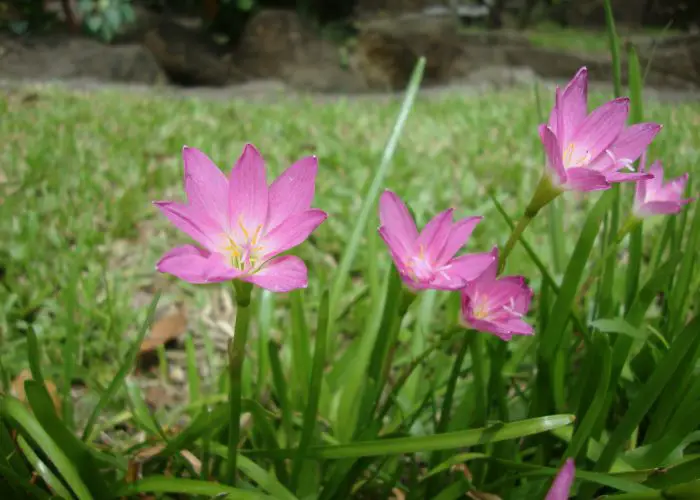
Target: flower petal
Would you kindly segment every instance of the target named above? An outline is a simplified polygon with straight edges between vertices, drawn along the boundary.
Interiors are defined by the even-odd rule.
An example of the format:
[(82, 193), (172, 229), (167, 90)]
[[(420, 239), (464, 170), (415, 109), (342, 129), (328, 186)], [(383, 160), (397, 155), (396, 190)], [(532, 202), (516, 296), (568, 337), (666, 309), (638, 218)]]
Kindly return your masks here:
[(569, 458), (560, 470), (555, 479), (545, 499), (546, 500), (568, 500), (575, 473), (575, 465), (573, 459)]
[(677, 201), (650, 201), (635, 207), (635, 213), (640, 216), (663, 215), (675, 214), (680, 212), (684, 204)]
[(242, 225), (250, 233), (254, 232), (258, 226), (262, 226), (266, 222), (268, 209), (268, 190), (264, 162), (260, 154), (254, 146), (247, 144), (232, 170), (229, 179), (229, 205), (231, 228), (235, 231), (240, 230)]
[(497, 257), (491, 252), (477, 253), (462, 255), (450, 261), (448, 265), (449, 269), (449, 273), (461, 277), (465, 282), (477, 279), (493, 266), (494, 262), (497, 262)]
[(229, 227), (228, 212), (228, 181), (224, 173), (213, 163), (209, 157), (198, 149), (185, 146), (182, 151), (184, 167), (184, 186), (190, 205), (201, 211), (202, 215), (209, 219), (221, 229)]
[(266, 226), (268, 231), (274, 229), (290, 215), (310, 209), (315, 190), (315, 182), (318, 166), (317, 157), (310, 156), (301, 159), (290, 166), (272, 183), (269, 189), (269, 206)]
[(654, 176), (650, 173), (644, 172), (613, 172), (605, 174), (606, 180), (611, 183), (618, 182), (634, 182), (646, 180), (652, 180)]
[(446, 244), (452, 228), (452, 217), (453, 209), (450, 208), (440, 213), (428, 222), (421, 232), (416, 241), (418, 248), (422, 250), (429, 261), (435, 263)]
[(292, 214), (273, 230), (261, 239), (260, 244), (263, 248), (264, 259), (268, 259), (300, 244), (307, 239), (312, 232), (327, 218), (327, 214), (323, 211), (318, 209), (311, 209), (303, 212)]
[(393, 192), (387, 190), (382, 193), (379, 202), (379, 212), (380, 222), (385, 231), (391, 234), (398, 253), (403, 256), (413, 253), (416, 241), (418, 238), (418, 232), (414, 221), (408, 209), (401, 199)]
[(567, 181), (564, 189), (579, 191), (589, 191), (606, 190), (610, 188), (610, 185), (605, 176), (599, 172), (591, 169), (583, 168), (569, 168), (567, 171)]
[(557, 130), (557, 135), (560, 139), (562, 144), (568, 144), (571, 140), (573, 135), (586, 118), (587, 112), (588, 74), (586, 67), (582, 67), (568, 84), (561, 95), (560, 101), (563, 130)]
[(549, 127), (544, 127), (540, 132), (547, 159), (547, 167), (550, 173), (550, 177), (556, 185), (560, 185), (566, 183), (567, 175), (563, 162), (561, 146), (553, 130)]
[(254, 284), (262, 288), (275, 292), (285, 293), (296, 289), (305, 288), (308, 286), (307, 268), (302, 260), (295, 256), (288, 255), (270, 260), (263, 265), (262, 268), (253, 274), (242, 278), (243, 280)]
[(387, 246), (393, 261), (401, 273), (405, 272), (407, 270), (404, 262), (407, 261), (410, 255), (406, 254), (402, 243), (398, 241), (394, 233), (389, 232), (386, 227), (380, 227), (378, 231), (380, 236)]
[(221, 229), (217, 228), (207, 217), (203, 216), (202, 210), (176, 202), (164, 201), (157, 201), (153, 203), (172, 224), (206, 248), (212, 251), (216, 250), (216, 236), (222, 232)]
[(577, 163), (579, 159), (588, 158), (590, 162), (595, 159), (608, 148), (616, 140), (623, 130), (629, 111), (629, 98), (618, 98), (600, 106), (591, 113), (581, 124), (570, 141), (574, 146), (571, 155), (572, 161)]
[(452, 225), (445, 245), (437, 259), (437, 264), (440, 265), (447, 263), (468, 241), (475, 227), (484, 218), (480, 216), (474, 216), (460, 220)]
[(191, 245), (184, 245), (173, 249), (166, 253), (156, 265), (156, 269), (160, 272), (170, 274), (190, 283), (201, 284), (233, 279), (240, 274), (239, 270), (225, 266), (221, 255), (209, 252)]

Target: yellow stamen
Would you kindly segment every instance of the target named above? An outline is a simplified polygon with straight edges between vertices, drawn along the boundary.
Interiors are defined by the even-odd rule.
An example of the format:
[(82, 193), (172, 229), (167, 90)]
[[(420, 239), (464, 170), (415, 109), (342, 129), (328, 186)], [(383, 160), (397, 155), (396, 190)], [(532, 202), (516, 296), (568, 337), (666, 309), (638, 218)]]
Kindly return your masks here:
[(238, 224), (240, 228), (244, 235), (244, 236), (247, 241), (250, 241), (250, 237), (249, 234), (243, 224), (243, 221), (242, 216), (239, 216), (238, 220)]

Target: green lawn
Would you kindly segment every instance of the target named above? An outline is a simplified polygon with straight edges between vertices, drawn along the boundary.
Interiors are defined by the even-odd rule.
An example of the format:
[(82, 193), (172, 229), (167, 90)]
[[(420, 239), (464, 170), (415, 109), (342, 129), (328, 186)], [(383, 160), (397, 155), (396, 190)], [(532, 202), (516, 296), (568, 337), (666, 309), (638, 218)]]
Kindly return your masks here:
[[(598, 30), (586, 30), (574, 28), (563, 28), (555, 25), (543, 24), (527, 31), (527, 37), (534, 45), (544, 47), (591, 54), (604, 55), (609, 54), (609, 39), (604, 29)], [(623, 40), (628, 37), (647, 36), (651, 38), (661, 38), (680, 33), (679, 31), (646, 28), (642, 31), (636, 31), (632, 32), (621, 29), (619, 34)]]
[[(81, 348), (80, 375), (108, 381), (126, 345), (125, 335), (143, 311), (132, 306), (137, 290), (163, 288), (170, 280), (154, 272), (155, 261), (167, 248), (187, 242), (187, 237), (173, 229), (149, 203), (156, 199), (183, 199), (180, 149), (185, 144), (205, 150), (223, 169), (228, 170), (246, 142), (257, 145), (267, 161), (270, 176), (275, 175), (300, 156), (313, 153), (320, 158), (315, 205), (329, 212), (330, 218), (316, 234), (316, 245), (303, 244), (299, 253), (309, 262), (311, 285), (307, 293), (317, 298), (322, 289), (317, 282), (330, 274), (359, 209), (363, 188), (378, 163), (400, 104), (365, 101), (321, 104), (295, 98), (273, 104), (240, 101), (220, 102), (104, 92), (88, 94), (52, 90), (26, 91), (0, 96), (0, 177), (1, 229), (0, 328), (3, 365), (12, 377), (26, 364), (25, 329), (34, 327), (50, 359), (60, 367), (60, 347), (68, 332), (76, 332)], [(513, 91), (485, 96), (464, 97), (458, 94), (433, 100), (419, 99), (409, 120), (385, 186), (396, 191), (412, 205), (420, 222), (448, 206), (458, 207), (458, 215), (485, 214), (468, 248), (483, 252), (506, 238), (506, 227), (485, 194), (494, 185), (510, 211), (523, 206), (542, 169), (542, 151), (536, 131), (538, 113), (530, 90)], [(699, 174), (700, 104), (647, 104), (645, 114), (666, 126), (652, 149), (674, 173), (689, 171)], [(213, 287), (196, 287), (177, 282), (167, 288), (165, 300), (183, 296), (195, 306), (206, 302)], [(539, 220), (529, 236), (535, 243), (545, 236), (546, 220)], [(348, 318), (342, 329), (351, 335), (359, 330), (362, 318)], [(530, 269), (527, 260), (515, 258), (511, 266), (515, 271)], [(389, 266), (389, 257), (381, 246), (377, 257), (382, 267)], [(581, 205), (574, 195), (565, 200), (573, 208)], [(577, 215), (568, 215), (567, 224), (577, 224)]]

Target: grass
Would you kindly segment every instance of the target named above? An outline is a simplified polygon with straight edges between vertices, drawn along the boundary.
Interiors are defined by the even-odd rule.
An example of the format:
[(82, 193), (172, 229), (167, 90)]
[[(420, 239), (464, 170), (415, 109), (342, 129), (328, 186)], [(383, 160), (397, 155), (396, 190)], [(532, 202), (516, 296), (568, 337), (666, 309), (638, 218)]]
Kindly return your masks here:
[[(184, 143), (204, 150), (227, 171), (247, 140), (260, 148), (274, 176), (301, 155), (318, 154), (321, 166), (315, 203), (332, 215), (316, 234), (316, 245), (302, 247), (303, 256), (313, 262), (311, 276), (329, 276), (335, 260), (318, 258), (322, 253), (338, 257), (360, 204), (357, 195), (375, 168), (399, 104), (378, 104), (367, 101), (319, 104), (308, 100), (286, 100), (278, 104), (184, 100), (106, 92), (87, 94), (50, 90), (14, 93), (0, 100), (0, 136), (4, 145), (0, 158), (6, 180), (2, 187), (2, 286), (0, 293), (3, 352), (2, 363), (14, 376), (26, 362), (25, 329), (34, 326), (50, 360), (60, 360), (60, 347), (70, 330), (78, 332), (81, 375), (106, 382), (125, 347), (124, 336), (139, 312), (132, 303), (137, 290), (162, 288), (168, 280), (155, 274), (154, 263), (167, 248), (184, 241), (149, 204), (153, 199), (180, 199), (182, 171), (180, 149)], [(487, 187), (496, 183), (508, 211), (516, 215), (541, 171), (541, 147), (534, 131), (535, 102), (529, 90), (513, 90), (484, 98), (453, 95), (435, 99), (418, 99), (385, 185), (410, 200), (420, 222), (447, 205), (457, 207), (459, 215), (485, 214), (469, 248), (482, 251), (506, 236), (506, 227), (486, 196)], [(654, 144), (654, 156), (663, 159), (672, 173), (699, 169), (696, 145), (700, 139), (700, 104), (648, 104), (647, 117), (665, 124), (665, 129)], [(208, 300), (208, 288), (179, 284), (171, 294), (185, 294), (198, 302)], [(530, 270), (528, 261), (515, 257), (510, 269), (517, 272)], [(547, 234), (542, 223), (530, 236), (536, 242)], [(377, 256), (383, 269), (390, 263), (382, 247)], [(360, 323), (345, 325), (349, 336), (360, 330)], [(577, 224), (576, 215), (565, 223)]]
[[(456, 498), (478, 490), (513, 498), (542, 498), (563, 457), (576, 457), (578, 499), (615, 491), (652, 498), (696, 498), (700, 491), (700, 450), (696, 444), (700, 386), (692, 376), (700, 353), (697, 268), (700, 208), (648, 221), (628, 246), (613, 242), (619, 222), (629, 212), (630, 188), (612, 189), (601, 195), (565, 194), (525, 234), (544, 268), (541, 275), (518, 245), (508, 261), (507, 274), (524, 273), (536, 295), (529, 315), (537, 335), (509, 342), (454, 326), (459, 295), (433, 292), (406, 294), (376, 233), (377, 219), (373, 208), (365, 239), (357, 246), (349, 234), (361, 236), (366, 228), (358, 214), (374, 205), (367, 186), (380, 186), (378, 165), (399, 108), (398, 102), (284, 100), (271, 103), (242, 101), (220, 102), (104, 92), (88, 94), (25, 89), (0, 100), (2, 184), (0, 270), (1, 383), (4, 390), (28, 359), (34, 380), (24, 384), (28, 406), (4, 393), (0, 394), (0, 486), (46, 498), (45, 487), (60, 495), (89, 499), (109, 491), (118, 497), (147, 492), (214, 496), (228, 491), (236, 498), (340, 498), (387, 498), (396, 487), (414, 498)], [(153, 264), (165, 250), (186, 241), (148, 203), (155, 199), (182, 199), (181, 145), (201, 147), (227, 171), (246, 141), (256, 144), (266, 157), (271, 178), (301, 155), (315, 153), (321, 162), (314, 204), (330, 213), (330, 219), (297, 251), (310, 267), (310, 288), (282, 296), (254, 290), (250, 349), (232, 348), (246, 362), (227, 393), (223, 354), (193, 338), (210, 339), (214, 324), (194, 316), (185, 342), (184, 407), (154, 413), (134, 376), (133, 362), (156, 305), (152, 301), (144, 322), (147, 299), (163, 294), (166, 301), (186, 301), (194, 311), (210, 310), (228, 287), (187, 285), (156, 273)], [(543, 159), (536, 128), (539, 111), (531, 88), (478, 96), (458, 94), (417, 101), (382, 185), (409, 201), (420, 224), (437, 211), (453, 205), (459, 215), (484, 214), (467, 251), (483, 251), (506, 240), (509, 231), (490, 196), (518, 217), (541, 174)], [(697, 178), (700, 105), (645, 103), (643, 118), (664, 123), (665, 130), (652, 146), (651, 157), (664, 159), (669, 177), (687, 170)], [(592, 293), (574, 300), (598, 255), (612, 255)], [(81, 380), (87, 386), (80, 399), (91, 410), (89, 424), (70, 394)], [(54, 410), (48, 380), (56, 381), (64, 404), (60, 415)], [(327, 288), (346, 276), (339, 259), (350, 264), (348, 286)], [(593, 106), (610, 97), (593, 94)], [(612, 272), (627, 261), (627, 272)], [(634, 117), (642, 112), (635, 98)], [(161, 358), (160, 373), (170, 368)]]
[[(533, 45), (553, 49), (557, 49), (588, 54), (605, 55), (609, 53), (609, 42), (603, 30), (598, 30), (575, 28), (567, 28), (552, 24), (543, 23), (530, 29), (525, 34)], [(623, 39), (627, 37), (647, 36), (651, 38), (660, 38), (677, 34), (682, 32), (675, 30), (668, 30), (645, 28), (643, 30), (631, 31), (621, 31), (620, 35)]]

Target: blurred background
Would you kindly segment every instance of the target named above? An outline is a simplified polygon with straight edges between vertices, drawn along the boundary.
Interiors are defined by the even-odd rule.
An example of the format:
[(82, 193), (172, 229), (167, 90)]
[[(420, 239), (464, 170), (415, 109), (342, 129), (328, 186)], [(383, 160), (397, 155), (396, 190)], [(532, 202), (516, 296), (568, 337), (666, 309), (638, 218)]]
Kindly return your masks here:
[[(0, 77), (4, 80), (53, 80), (203, 87), (220, 87), (266, 81), (300, 90), (337, 93), (377, 92), (404, 88), (417, 58), (424, 55), (428, 60), (425, 87), (458, 84), (500, 86), (539, 78), (556, 80), (569, 78), (580, 66), (588, 65), (592, 80), (610, 81), (611, 71), (602, 0), (1, 0), (0, 5)], [(626, 43), (635, 44), (644, 65), (647, 87), (690, 90), (700, 88), (700, 3), (696, 0), (613, 0), (615, 18)]]

